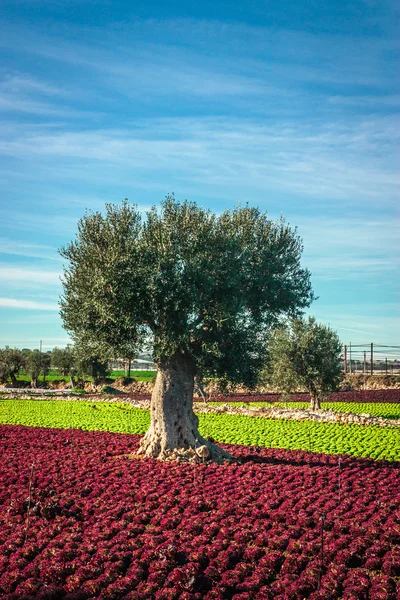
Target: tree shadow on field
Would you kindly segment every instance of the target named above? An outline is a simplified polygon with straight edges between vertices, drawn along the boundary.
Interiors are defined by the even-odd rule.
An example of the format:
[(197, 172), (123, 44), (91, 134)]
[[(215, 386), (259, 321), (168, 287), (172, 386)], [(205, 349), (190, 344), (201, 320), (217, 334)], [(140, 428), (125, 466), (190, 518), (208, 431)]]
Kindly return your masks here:
[(257, 454), (252, 454), (248, 455), (235, 455), (235, 458), (242, 464), (250, 463), (255, 464), (262, 464), (272, 466), (284, 465), (298, 467), (321, 467), (337, 469), (340, 458), (342, 468), (353, 468), (369, 470), (372, 468), (387, 468), (396, 470), (400, 470), (400, 462), (392, 462), (381, 460), (375, 460), (367, 458), (362, 458), (345, 455), (330, 455), (330, 462), (314, 455), (307, 455), (296, 458), (278, 458), (265, 456), (261, 456)]

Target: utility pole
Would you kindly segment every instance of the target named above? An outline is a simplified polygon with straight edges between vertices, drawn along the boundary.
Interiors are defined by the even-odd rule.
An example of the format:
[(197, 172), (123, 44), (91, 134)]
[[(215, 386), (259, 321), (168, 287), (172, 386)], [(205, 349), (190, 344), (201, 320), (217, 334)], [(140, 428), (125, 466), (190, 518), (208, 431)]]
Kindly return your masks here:
[(349, 350), (350, 360), (350, 364), (349, 373), (352, 374), (352, 357), (351, 350), (352, 350), (351, 346), (351, 342), (350, 341)]
[(366, 351), (364, 351), (364, 374), (366, 374)]
[(347, 372), (347, 345), (344, 345), (344, 373), (346, 376)]
[(386, 357), (385, 362), (385, 370), (387, 376), (388, 373), (388, 360)]
[(370, 374), (373, 375), (373, 343), (371, 343), (371, 347), (370, 352), (371, 357)]
[(40, 340), (40, 354), (42, 351), (42, 340)]

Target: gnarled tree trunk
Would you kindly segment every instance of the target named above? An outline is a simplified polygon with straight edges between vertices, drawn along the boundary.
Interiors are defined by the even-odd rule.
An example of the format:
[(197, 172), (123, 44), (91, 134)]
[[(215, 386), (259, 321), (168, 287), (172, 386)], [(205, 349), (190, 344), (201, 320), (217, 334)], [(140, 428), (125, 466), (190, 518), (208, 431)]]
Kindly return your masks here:
[(178, 459), (179, 451), (191, 449), (195, 450), (204, 445), (208, 450), (210, 459), (215, 460), (231, 459), (230, 455), (212, 443), (201, 436), (198, 430), (198, 418), (193, 411), (193, 401), (195, 364), (191, 358), (181, 354), (176, 354), (170, 359), (159, 364), (154, 388), (152, 394), (150, 410), (151, 424), (140, 445), (139, 454), (160, 459), (166, 458), (175, 452)]
[(314, 392), (310, 392), (310, 409), (313, 410), (317, 410), (321, 408), (319, 396)]

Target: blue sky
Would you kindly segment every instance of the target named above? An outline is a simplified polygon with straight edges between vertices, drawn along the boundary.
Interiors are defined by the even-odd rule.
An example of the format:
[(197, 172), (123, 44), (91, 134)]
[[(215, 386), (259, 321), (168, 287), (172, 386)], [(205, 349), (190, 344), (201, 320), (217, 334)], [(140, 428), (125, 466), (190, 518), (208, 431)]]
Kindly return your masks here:
[(219, 212), (241, 201), (262, 207), (273, 219), (282, 215), (297, 228), (304, 241), (303, 264), (310, 269), (317, 299), (308, 312), (337, 330), (343, 342), (400, 344), (399, 307), (399, 128), (398, 29), (399, 17), (394, 0), (336, 1), (188, 1), (2, 0), (0, 7), (0, 194), (0, 346), (38, 347), (40, 339), (46, 349), (69, 341), (58, 314), (62, 262), (56, 250), (74, 237), (77, 221), (87, 208), (103, 210), (105, 202), (118, 202), (127, 196), (144, 211), (171, 192)]

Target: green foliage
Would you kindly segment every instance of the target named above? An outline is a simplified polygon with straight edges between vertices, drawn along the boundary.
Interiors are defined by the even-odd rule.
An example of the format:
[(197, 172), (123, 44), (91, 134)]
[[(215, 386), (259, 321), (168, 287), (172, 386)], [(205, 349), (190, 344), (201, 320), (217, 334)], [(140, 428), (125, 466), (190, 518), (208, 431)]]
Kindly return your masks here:
[(75, 345), (74, 352), (77, 370), (79, 377), (83, 380), (89, 377), (92, 379), (93, 383), (97, 384), (106, 378), (110, 373), (108, 366), (108, 359), (99, 353), (102, 351), (97, 345), (92, 345), (80, 343)]
[(26, 366), (26, 370), (31, 379), (32, 386), (37, 388), (39, 381), (39, 377), (42, 373), (44, 380), (50, 368), (51, 357), (50, 354), (34, 350), (27, 355)]
[(25, 366), (26, 362), (26, 357), (20, 349), (7, 347), (0, 349), (0, 382), (6, 383), (10, 379), (14, 385), (17, 382), (16, 378), (20, 370)]
[(74, 347), (69, 344), (64, 348), (54, 348), (51, 354), (51, 366), (65, 377), (67, 376), (70, 378), (72, 387), (76, 385), (75, 379), (80, 365), (78, 360), (76, 351)]
[(274, 331), (269, 344), (269, 352), (268, 381), (285, 393), (290, 393), (299, 387), (305, 387), (310, 393), (311, 397), (320, 398), (328, 395), (337, 389), (343, 375), (340, 360), (342, 346), (337, 334), (328, 327), (317, 323), (313, 316), (306, 319), (292, 319), (287, 327), (281, 326)]
[[(344, 454), (390, 460), (400, 460), (400, 440), (397, 429), (354, 425), (331, 424), (302, 421), (277, 420), (224, 414), (199, 414), (201, 435), (212, 437), (219, 442), (281, 448), (296, 449), (333, 454)], [(104, 430), (125, 433), (145, 434), (150, 422), (149, 412), (123, 404), (61, 401), (0, 400), (0, 422), (4, 424), (16, 424), (40, 427), (77, 428), (88, 430)]]
[(238, 382), (254, 385), (265, 358), (266, 339), (269, 328), (283, 315), (298, 316), (313, 300), (309, 272), (300, 266), (302, 245), (297, 233), (282, 220), (273, 223), (256, 208), (240, 207), (218, 216), (187, 201), (181, 203), (168, 196), (159, 210), (154, 206), (143, 223), (137, 208), (126, 201), (121, 205), (107, 205), (105, 217), (99, 213), (88, 213), (79, 221), (76, 239), (60, 251), (68, 263), (64, 276), (64, 295), (61, 301), (61, 314), (66, 328), (75, 339), (103, 351), (109, 349), (114, 352), (123, 343), (135, 348), (151, 338), (155, 362), (167, 361), (176, 353), (184, 354), (195, 362), (199, 370), (227, 381)]
[(56, 370), (64, 376), (69, 376), (72, 381), (77, 371), (77, 360), (76, 355), (74, 349), (71, 345), (67, 345), (66, 347), (62, 349), (57, 347), (54, 348), (51, 354), (51, 364), (52, 368)]
[(120, 394), (121, 392), (115, 388), (109, 385), (106, 385), (101, 389), (101, 393), (108, 394)]

